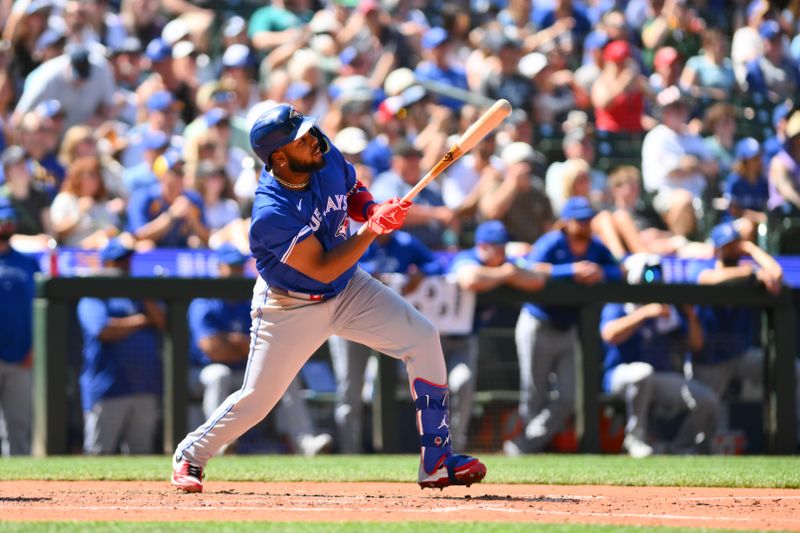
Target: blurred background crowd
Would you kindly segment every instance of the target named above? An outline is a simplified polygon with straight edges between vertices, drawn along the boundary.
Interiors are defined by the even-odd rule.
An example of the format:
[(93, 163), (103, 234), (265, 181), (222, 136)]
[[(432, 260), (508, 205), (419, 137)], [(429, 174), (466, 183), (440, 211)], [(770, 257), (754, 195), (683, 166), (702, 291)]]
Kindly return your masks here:
[[(12, 249), (25, 253), (77, 248), (97, 250), (104, 266), (124, 270), (132, 252), (183, 248), (219, 250), (220, 263), (240, 267), (249, 252), (249, 214), (262, 166), (249, 148), (248, 132), (255, 118), (276, 103), (287, 102), (313, 116), (379, 201), (405, 194), (494, 99), (507, 98), (515, 110), (505, 123), (419, 195), (399, 238), (377, 244), (363, 263), (374, 273), (399, 272), (417, 278), (454, 270), (464, 288), (481, 291), (515, 279), (508, 267), (493, 283), (473, 268), (457, 273), (462, 264), (501, 268), (509, 256), (531, 264), (576, 264), (565, 276), (583, 284), (624, 276), (594, 267), (617, 264), (632, 255), (666, 256), (699, 260), (695, 281), (708, 284), (750, 278), (777, 293), (783, 280), (781, 268), (767, 253), (800, 253), (800, 122), (794, 102), (800, 94), (800, 0), (681, 0), (239, 0), (0, 0), (0, 224)], [(574, 321), (531, 306), (516, 325), (522, 375), (519, 414), (524, 429), (503, 445), (509, 455), (543, 449), (570, 414), (557, 406), (574, 401), (570, 384), (546, 399), (547, 375), (573, 372), (566, 362), (574, 350)], [(691, 351), (748, 352), (753, 348), (752, 319), (733, 344), (710, 349), (715, 329), (735, 323), (703, 310), (613, 308), (603, 322), (608, 371), (648, 351), (644, 348), (618, 349), (641, 327), (657, 323), (656, 336), (677, 331), (689, 335)], [(94, 302), (78, 305), (86, 360), (102, 359), (103, 345), (163, 327), (163, 311), (145, 302)], [(231, 311), (218, 303), (195, 310), (197, 369), (209, 363), (201, 354), (228, 354), (220, 361), (236, 371), (247, 337), (232, 337)], [(87, 452), (105, 453), (118, 448), (119, 430), (104, 448), (95, 404), (115, 387), (95, 383), (83, 391)], [(573, 253), (569, 261), (558, 255), (552, 229), (579, 241), (593, 236), (605, 252)], [(712, 428), (724, 383), (695, 393), (708, 409), (685, 424)], [(631, 403), (625, 448), (634, 456), (653, 453)], [(315, 433), (310, 422), (293, 437), (306, 454), (331, 447), (331, 436)], [(617, 393), (663, 369), (649, 362), (650, 369), (603, 381), (608, 393)], [(334, 339), (330, 348), (338, 378), (349, 373), (343, 360), (367, 360)], [(477, 348), (463, 339), (448, 339), (473, 374)], [(549, 341), (551, 367), (538, 367), (537, 335)], [(453, 255), (464, 250), (476, 252), (464, 262), (432, 261), (430, 252)], [(681, 428), (682, 450), (697, 444), (699, 429)], [(653, 385), (661, 396), (678, 395), (684, 382)], [(635, 326), (605, 331), (609, 322), (637, 314)], [(151, 371), (141, 375), (141, 394), (157, 394)], [(1, 358), (13, 366), (30, 360), (28, 349)], [(352, 408), (337, 408), (337, 422), (344, 424)], [(154, 409), (151, 404), (136, 403), (115, 409)], [(738, 266), (741, 256), (752, 256), (756, 266)], [(465, 443), (467, 427), (453, 433)], [(503, 246), (501, 257), (492, 256), (492, 247)], [(708, 364), (727, 358), (709, 354)]]

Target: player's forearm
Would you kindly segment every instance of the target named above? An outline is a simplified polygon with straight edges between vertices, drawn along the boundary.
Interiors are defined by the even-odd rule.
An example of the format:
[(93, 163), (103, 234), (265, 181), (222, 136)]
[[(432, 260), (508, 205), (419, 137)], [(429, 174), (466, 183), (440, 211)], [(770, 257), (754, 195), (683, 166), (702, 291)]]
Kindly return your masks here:
[(604, 342), (614, 345), (618, 345), (628, 340), (641, 326), (643, 322), (649, 318), (645, 307), (641, 307), (630, 314), (607, 323), (601, 330), (601, 336)]
[(541, 273), (525, 269), (517, 269), (514, 275), (507, 280), (506, 284), (514, 288), (527, 291), (536, 291), (541, 289), (546, 284), (547, 276)]
[(149, 319), (143, 314), (136, 314), (127, 317), (111, 318), (104, 329), (98, 334), (98, 339), (102, 342), (111, 342), (119, 340), (129, 336), (139, 330), (149, 325)]
[(365, 225), (364, 229), (333, 249), (326, 251), (315, 237), (308, 238), (295, 247), (285, 261), (288, 266), (322, 283), (331, 283), (358, 262), (377, 235)]
[(166, 211), (153, 220), (142, 226), (135, 231), (135, 235), (138, 240), (150, 240), (157, 241), (164, 237), (171, 227), (174, 219), (168, 211)]
[(240, 362), (246, 358), (248, 353), (248, 347), (229, 342), (225, 334), (220, 333), (215, 335), (204, 337), (198, 341), (198, 346), (212, 362), (226, 364), (231, 364)]
[(457, 280), (460, 287), (464, 290), (476, 292), (484, 292), (495, 288), (505, 283), (509, 279), (510, 274), (507, 270), (495, 267), (477, 266), (466, 271), (459, 273)]
[(698, 278), (698, 283), (712, 285), (748, 279), (753, 274), (753, 270), (751, 266), (747, 265), (740, 266), (719, 268), (706, 270), (701, 273)]
[(746, 241), (743, 245), (744, 249), (762, 269), (766, 271), (771, 276), (777, 279), (781, 278), (783, 274), (782, 268), (778, 262), (771, 256), (763, 250), (754, 244)]

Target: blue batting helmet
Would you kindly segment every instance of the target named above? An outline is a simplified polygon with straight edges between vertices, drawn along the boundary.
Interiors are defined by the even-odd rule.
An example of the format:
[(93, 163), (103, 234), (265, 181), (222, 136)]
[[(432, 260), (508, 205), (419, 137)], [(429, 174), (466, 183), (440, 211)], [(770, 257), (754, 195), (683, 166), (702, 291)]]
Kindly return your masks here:
[(326, 139), (315, 125), (317, 117), (306, 117), (292, 106), (287, 104), (281, 104), (263, 113), (255, 122), (251, 129), (249, 138), (251, 147), (255, 153), (265, 164), (268, 170), (270, 168), (269, 157), (275, 150), (302, 137), (306, 132), (310, 131), (318, 138), (322, 152), (327, 152), (328, 144)]

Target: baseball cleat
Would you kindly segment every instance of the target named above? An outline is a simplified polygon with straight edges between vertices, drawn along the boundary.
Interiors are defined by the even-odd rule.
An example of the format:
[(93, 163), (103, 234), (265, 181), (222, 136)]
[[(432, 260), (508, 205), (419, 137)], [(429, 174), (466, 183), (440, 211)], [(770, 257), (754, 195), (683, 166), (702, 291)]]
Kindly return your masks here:
[(487, 472), (486, 466), (476, 458), (467, 455), (451, 454), (446, 456), (439, 466), (430, 474), (425, 473), (420, 467), (420, 474), (418, 483), (422, 489), (427, 488), (437, 488), (442, 489), (445, 487), (455, 485), (464, 485), (468, 487), (472, 484), (480, 482), (485, 476)]
[(198, 493), (203, 491), (203, 479), (204, 475), (202, 467), (192, 464), (185, 460), (183, 460), (173, 465), (173, 471), (171, 480), (171, 484), (181, 491), (192, 493)]

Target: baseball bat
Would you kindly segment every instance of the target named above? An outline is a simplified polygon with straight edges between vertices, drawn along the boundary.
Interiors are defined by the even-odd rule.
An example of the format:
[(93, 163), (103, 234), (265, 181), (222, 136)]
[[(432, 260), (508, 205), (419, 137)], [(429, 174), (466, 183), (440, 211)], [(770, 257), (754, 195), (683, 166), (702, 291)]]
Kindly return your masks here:
[(454, 162), (471, 149), (502, 122), (511, 112), (511, 104), (505, 99), (499, 99), (474, 123), (466, 130), (450, 149), (424, 177), (401, 199), (405, 201), (411, 201), (430, 183)]

